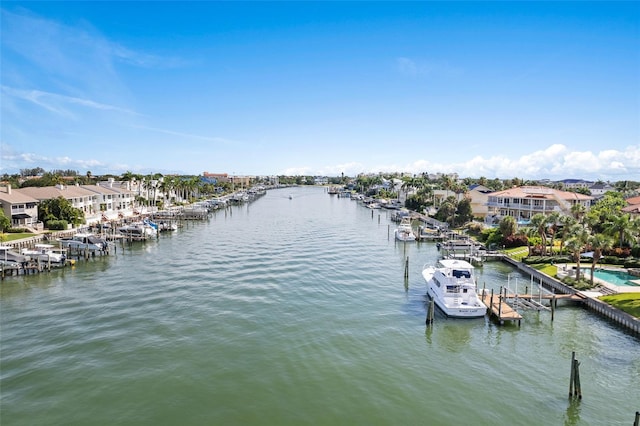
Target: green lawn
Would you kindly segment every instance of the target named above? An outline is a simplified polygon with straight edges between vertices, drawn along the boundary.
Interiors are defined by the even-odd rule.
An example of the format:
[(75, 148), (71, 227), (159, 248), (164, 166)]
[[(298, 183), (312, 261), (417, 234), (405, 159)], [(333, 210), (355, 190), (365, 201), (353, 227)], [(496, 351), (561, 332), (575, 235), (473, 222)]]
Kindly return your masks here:
[(2, 233), (4, 234), (0, 234), (0, 241), (4, 241), (7, 242), (31, 237), (36, 235), (37, 234), (29, 233)]
[(531, 267), (543, 273), (552, 277), (556, 277), (557, 273), (557, 267), (556, 265), (548, 264), (532, 264)]
[(504, 250), (505, 254), (517, 261), (521, 261), (522, 259), (528, 255), (528, 247), (524, 246), (524, 247), (509, 248), (509, 249)]
[(640, 293), (618, 293), (620, 294), (601, 296), (599, 299), (631, 315), (637, 318), (640, 318)]

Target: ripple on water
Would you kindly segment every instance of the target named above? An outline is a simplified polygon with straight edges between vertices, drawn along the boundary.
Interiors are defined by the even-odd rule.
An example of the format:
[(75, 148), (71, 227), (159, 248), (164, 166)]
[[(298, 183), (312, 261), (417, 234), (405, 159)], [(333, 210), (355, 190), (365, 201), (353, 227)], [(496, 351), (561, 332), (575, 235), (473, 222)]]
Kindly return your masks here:
[[(116, 255), (81, 263), (74, 269), (4, 281), (0, 287), (3, 425), (22, 424), (310, 424), (468, 424), (558, 424), (565, 419), (576, 424), (626, 424), (632, 416), (629, 409), (640, 397), (636, 383), (640, 381), (639, 342), (581, 308), (559, 307), (552, 324), (547, 313), (526, 313), (522, 327), (500, 327), (486, 320), (456, 321), (437, 315), (435, 325), (425, 329), (425, 286), (419, 271), (423, 264), (434, 264), (439, 254), (433, 244), (396, 244), (386, 211), (372, 212), (353, 201), (328, 196), (322, 188), (290, 188), (271, 192), (253, 204), (215, 213), (209, 221), (187, 223), (180, 231), (143, 244), (119, 246)], [(573, 349), (583, 363), (583, 393), (599, 403), (572, 407), (566, 402), (568, 365)], [(507, 266), (489, 263), (479, 270), (480, 282), (497, 289), (513, 271)], [(410, 277), (404, 282), (404, 266), (408, 257)]]

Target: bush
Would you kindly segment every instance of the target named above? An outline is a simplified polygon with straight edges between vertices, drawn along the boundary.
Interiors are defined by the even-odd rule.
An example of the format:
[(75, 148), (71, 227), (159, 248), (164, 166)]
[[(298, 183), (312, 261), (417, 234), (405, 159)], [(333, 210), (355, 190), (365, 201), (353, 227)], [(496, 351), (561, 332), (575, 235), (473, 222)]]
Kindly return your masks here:
[(619, 258), (615, 256), (603, 256), (601, 263), (609, 264), (614, 265), (623, 265), (624, 263), (624, 259)]
[(620, 248), (622, 247), (617, 247), (610, 250), (607, 250), (604, 254), (606, 255), (613, 256), (621, 258), (625, 258), (630, 256), (631, 254), (631, 249), (628, 247)]
[(526, 236), (522, 235), (511, 235), (507, 237), (502, 239), (502, 244), (503, 244), (505, 248), (510, 248), (526, 246), (528, 244), (528, 240)]
[(547, 264), (556, 263), (571, 263), (572, 261), (571, 257), (567, 256), (529, 256), (522, 259), (523, 263), (530, 264), (540, 264), (549, 263)]
[(627, 268), (640, 268), (640, 259), (627, 259), (624, 263), (624, 267)]
[(587, 290), (592, 288), (595, 286), (592, 286), (590, 281), (583, 278), (579, 280), (575, 280), (575, 276), (568, 276), (562, 279), (563, 283), (576, 289), (577, 290)]
[(28, 229), (24, 228), (10, 228), (5, 231), (8, 233), (26, 233), (30, 232)]
[(46, 227), (50, 230), (66, 230), (68, 227), (68, 222), (65, 220), (48, 220), (50, 221), (46, 222)]

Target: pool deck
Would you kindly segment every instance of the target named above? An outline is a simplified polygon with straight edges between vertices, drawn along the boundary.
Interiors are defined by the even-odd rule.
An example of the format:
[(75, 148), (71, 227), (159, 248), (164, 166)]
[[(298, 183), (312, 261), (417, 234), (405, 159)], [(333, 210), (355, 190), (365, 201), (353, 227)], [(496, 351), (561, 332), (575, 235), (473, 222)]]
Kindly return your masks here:
[[(594, 276), (594, 282), (601, 286), (606, 288), (612, 292), (619, 293), (640, 293), (640, 279), (629, 280), (635, 284), (634, 286), (626, 285), (618, 286)], [(576, 264), (562, 264), (564, 265), (558, 265), (558, 273), (560, 276), (562, 271), (567, 274), (575, 273), (574, 268)], [(597, 269), (614, 271), (627, 272), (626, 268), (602, 267), (597, 267)], [(589, 293), (589, 297), (597, 297), (600, 295), (604, 295), (604, 293), (596, 294), (600, 292), (594, 291), (583, 292), (581, 293)], [(583, 265), (581, 265), (582, 270)]]

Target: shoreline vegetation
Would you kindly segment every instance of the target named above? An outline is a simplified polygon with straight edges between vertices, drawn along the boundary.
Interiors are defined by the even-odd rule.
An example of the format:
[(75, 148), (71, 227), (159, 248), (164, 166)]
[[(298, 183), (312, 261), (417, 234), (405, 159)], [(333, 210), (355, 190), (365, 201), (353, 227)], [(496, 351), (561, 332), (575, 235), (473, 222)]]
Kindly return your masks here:
[[(617, 294), (600, 296), (598, 299), (636, 318), (640, 319), (640, 293), (619, 293)], [(553, 278), (557, 278), (558, 267), (552, 263), (541, 263), (528, 265), (533, 268)], [(527, 255), (528, 251), (528, 247), (517, 247), (504, 250), (504, 253), (520, 263)], [(602, 263), (598, 263), (598, 267), (607, 267), (620, 268), (620, 265)], [(583, 289), (564, 283), (580, 291)], [(588, 285), (588, 280), (583, 280)]]
[[(343, 176), (323, 179), (322, 186), (381, 199), (403, 201), (403, 207), (412, 212), (422, 212), (438, 221), (448, 224), (450, 229), (458, 229), (492, 249), (497, 249), (517, 262), (522, 262), (555, 279), (559, 279), (556, 264), (577, 264), (587, 268), (592, 265), (640, 268), (638, 238), (640, 219), (623, 212), (627, 198), (640, 191), (640, 182), (619, 182), (588, 208), (580, 203), (573, 204), (570, 212), (536, 213), (523, 225), (508, 213), (501, 212), (502, 218), (491, 226), (477, 220), (471, 208), (471, 201), (464, 195), (473, 186), (484, 186), (489, 192), (530, 185), (545, 185), (518, 179), (460, 179), (451, 175), (424, 173), (412, 176), (402, 174)], [(137, 185), (138, 191), (135, 202), (159, 209), (179, 205), (189, 205), (211, 194), (225, 195), (255, 184), (273, 184), (272, 177), (252, 178), (222, 175), (225, 179), (213, 183), (196, 176), (181, 177), (152, 174), (145, 176), (128, 172), (120, 176), (108, 176), (111, 180), (120, 179), (129, 185)], [(101, 179), (87, 171), (86, 176), (70, 171), (47, 172), (38, 168), (21, 171), (21, 175), (5, 176), (5, 181), (17, 188), (66, 184), (76, 183), (91, 184)], [(295, 185), (317, 185), (316, 177), (299, 176), (295, 177), (277, 176), (276, 187)], [(612, 300), (624, 311), (639, 318), (633, 295), (622, 294)], [(44, 223), (64, 222), (80, 227), (84, 215), (69, 217), (54, 217), (50, 215), (39, 219)], [(594, 283), (584, 279), (575, 280), (568, 277), (560, 280), (566, 285), (580, 291), (586, 291), (594, 287)], [(0, 233), (1, 242), (13, 242), (43, 233)], [(564, 184), (556, 182), (551, 185), (550, 190), (565, 189)], [(77, 211), (71, 206), (61, 205), (60, 211)], [(574, 188), (575, 192), (584, 193), (583, 188)], [(590, 258), (581, 258), (588, 252), (592, 253)], [(438, 190), (444, 194), (436, 197)], [(5, 223), (3, 231), (11, 224)]]

